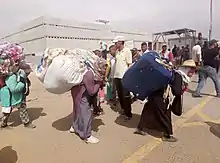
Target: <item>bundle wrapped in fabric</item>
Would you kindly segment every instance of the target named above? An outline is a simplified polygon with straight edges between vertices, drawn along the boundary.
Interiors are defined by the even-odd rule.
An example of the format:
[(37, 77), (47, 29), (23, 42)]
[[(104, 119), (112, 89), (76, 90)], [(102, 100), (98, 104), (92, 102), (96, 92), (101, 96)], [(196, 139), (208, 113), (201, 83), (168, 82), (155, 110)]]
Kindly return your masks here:
[(154, 52), (148, 52), (143, 55), (132, 67), (130, 67), (124, 75), (123, 80), (123, 85), (126, 90), (133, 93), (137, 98), (141, 100), (145, 100), (151, 93), (160, 89), (168, 85), (172, 79), (172, 65), (168, 65), (170, 64), (165, 62), (167, 61), (159, 57), (158, 53)]
[(60, 55), (65, 55), (66, 51), (65, 49), (61, 48), (46, 48), (44, 51), (44, 52), (40, 60), (40, 62), (37, 67), (35, 71), (36, 75), (41, 82), (43, 83), (45, 75), (46, 75), (47, 70), (49, 66), (52, 62), (54, 58)]
[(20, 60), (24, 60), (23, 49), (19, 44), (1, 43), (3, 44), (0, 44), (0, 52), (1, 56), (0, 57), (3, 59), (7, 59), (9, 58), (13, 60), (14, 61)]
[[(23, 49), (20, 45), (16, 44), (5, 43), (7, 42), (4, 43), (0, 43), (0, 75), (9, 75), (14, 72), (13, 71), (14, 68), (22, 63), (24, 66), (25, 62), (24, 60), (25, 58), (23, 53)], [(26, 70), (29, 69), (28, 71), (32, 71), (30, 69), (30, 66), (28, 69), (26, 64)]]
[(86, 50), (80, 49), (69, 50), (56, 48), (58, 49), (47, 49), (44, 51), (44, 55), (42, 56), (41, 61), (37, 68), (36, 73), (37, 76), (39, 80), (43, 83), (46, 90), (51, 93), (58, 94), (62, 94), (69, 91), (72, 87), (78, 85), (82, 82), (84, 74), (87, 72), (88, 68), (93, 68), (93, 64), (98, 58), (94, 53)]
[(91, 51), (86, 50), (77, 48), (78, 49), (71, 50), (69, 51), (70, 55), (72, 55), (77, 56), (77, 57), (80, 61), (82, 63), (87, 66), (91, 68), (93, 68), (93, 65), (95, 62), (99, 57), (96, 55)]

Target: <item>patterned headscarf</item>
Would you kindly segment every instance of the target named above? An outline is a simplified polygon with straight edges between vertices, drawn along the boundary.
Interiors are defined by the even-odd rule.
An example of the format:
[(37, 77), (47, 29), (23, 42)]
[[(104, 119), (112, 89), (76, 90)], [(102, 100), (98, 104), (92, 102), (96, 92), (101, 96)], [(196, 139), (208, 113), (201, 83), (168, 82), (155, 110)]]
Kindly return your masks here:
[(94, 64), (93, 65), (93, 69), (95, 76), (95, 80), (98, 81), (103, 81), (105, 78), (106, 70), (107, 66), (107, 62), (106, 60), (102, 58), (98, 58)]

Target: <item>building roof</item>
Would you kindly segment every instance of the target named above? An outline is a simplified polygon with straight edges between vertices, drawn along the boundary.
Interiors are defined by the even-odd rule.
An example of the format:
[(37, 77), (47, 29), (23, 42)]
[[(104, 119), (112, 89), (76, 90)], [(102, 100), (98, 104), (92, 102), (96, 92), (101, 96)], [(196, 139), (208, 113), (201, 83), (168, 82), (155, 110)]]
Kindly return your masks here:
[(3, 38), (9, 37), (20, 32), (28, 30), (32, 28), (43, 24), (47, 24), (62, 25), (75, 27), (80, 28), (85, 28), (93, 30), (102, 31), (110, 31), (115, 33), (119, 35), (124, 34), (138, 35), (141, 36), (146, 37), (147, 35), (146, 33), (142, 32), (137, 32), (133, 30), (132, 31), (128, 30), (121, 30), (112, 26), (108, 25), (109, 24), (104, 25), (103, 23), (91, 22), (86, 22), (74, 20), (69, 20), (58, 18), (53, 17), (49, 16), (42, 16), (23, 24), (14, 31), (12, 32), (5, 33), (4, 37), (0, 38), (1, 39), (5, 39)]
[(162, 35), (160, 34), (165, 35), (171, 35), (178, 34), (178, 35), (188, 32), (196, 32), (196, 30), (185, 28), (181, 29), (180, 29), (168, 31), (156, 33), (152, 34), (155, 35)]

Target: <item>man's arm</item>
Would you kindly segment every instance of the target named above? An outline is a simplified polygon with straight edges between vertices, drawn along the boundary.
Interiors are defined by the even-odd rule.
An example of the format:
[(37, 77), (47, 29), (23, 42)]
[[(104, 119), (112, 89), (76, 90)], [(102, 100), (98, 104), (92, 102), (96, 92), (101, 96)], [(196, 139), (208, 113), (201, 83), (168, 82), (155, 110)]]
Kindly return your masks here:
[(220, 48), (219, 47), (214, 49), (213, 48), (214, 52), (212, 53), (213, 57), (217, 57), (220, 53)]
[(126, 61), (129, 68), (132, 64), (132, 54), (130, 50), (127, 50), (125, 54)]
[(203, 49), (199, 48), (197, 54), (196, 55), (198, 56), (196, 56), (198, 60), (198, 66), (200, 66), (200, 62), (202, 61), (202, 50)]

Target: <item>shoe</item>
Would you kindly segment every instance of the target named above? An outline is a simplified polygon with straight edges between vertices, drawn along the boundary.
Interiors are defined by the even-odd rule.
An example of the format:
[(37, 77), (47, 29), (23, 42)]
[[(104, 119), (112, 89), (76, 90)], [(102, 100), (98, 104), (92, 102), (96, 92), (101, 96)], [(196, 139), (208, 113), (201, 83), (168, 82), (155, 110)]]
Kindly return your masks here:
[(202, 96), (200, 94), (194, 93), (193, 92), (192, 97), (197, 98), (201, 98)]
[(8, 124), (6, 123), (2, 123), (0, 127), (0, 128), (4, 128), (8, 127)]
[(110, 106), (115, 107), (117, 106), (117, 104), (116, 100), (110, 100), (109, 103)]
[(215, 96), (218, 98), (220, 98), (220, 94), (219, 94)]
[(118, 110), (118, 112), (121, 116), (125, 116), (125, 112), (122, 110)]
[(70, 133), (75, 133), (75, 129), (71, 126), (71, 128), (69, 130)]
[(162, 141), (167, 142), (177, 142), (178, 140), (178, 139), (172, 136), (163, 136), (162, 139)]
[(115, 103), (111, 103), (110, 106), (114, 108), (116, 108), (117, 104)]
[(8, 118), (4, 116), (2, 117), (1, 128), (6, 128), (8, 126), (7, 121)]
[(148, 134), (141, 129), (135, 129), (137, 130), (133, 133), (135, 134), (142, 135), (142, 136), (146, 136)]
[(89, 136), (91, 137), (87, 138), (85, 142), (88, 143), (93, 144), (95, 144), (99, 143), (100, 140), (97, 138), (93, 136)]
[(130, 118), (130, 116), (126, 116), (123, 118), (127, 121), (131, 120), (132, 119), (132, 115)]
[(98, 116), (106, 114), (103, 112), (105, 111), (95, 111), (93, 112), (94, 116)]
[(25, 128), (29, 128), (33, 129), (37, 127), (31, 123), (29, 123), (24, 125)]

